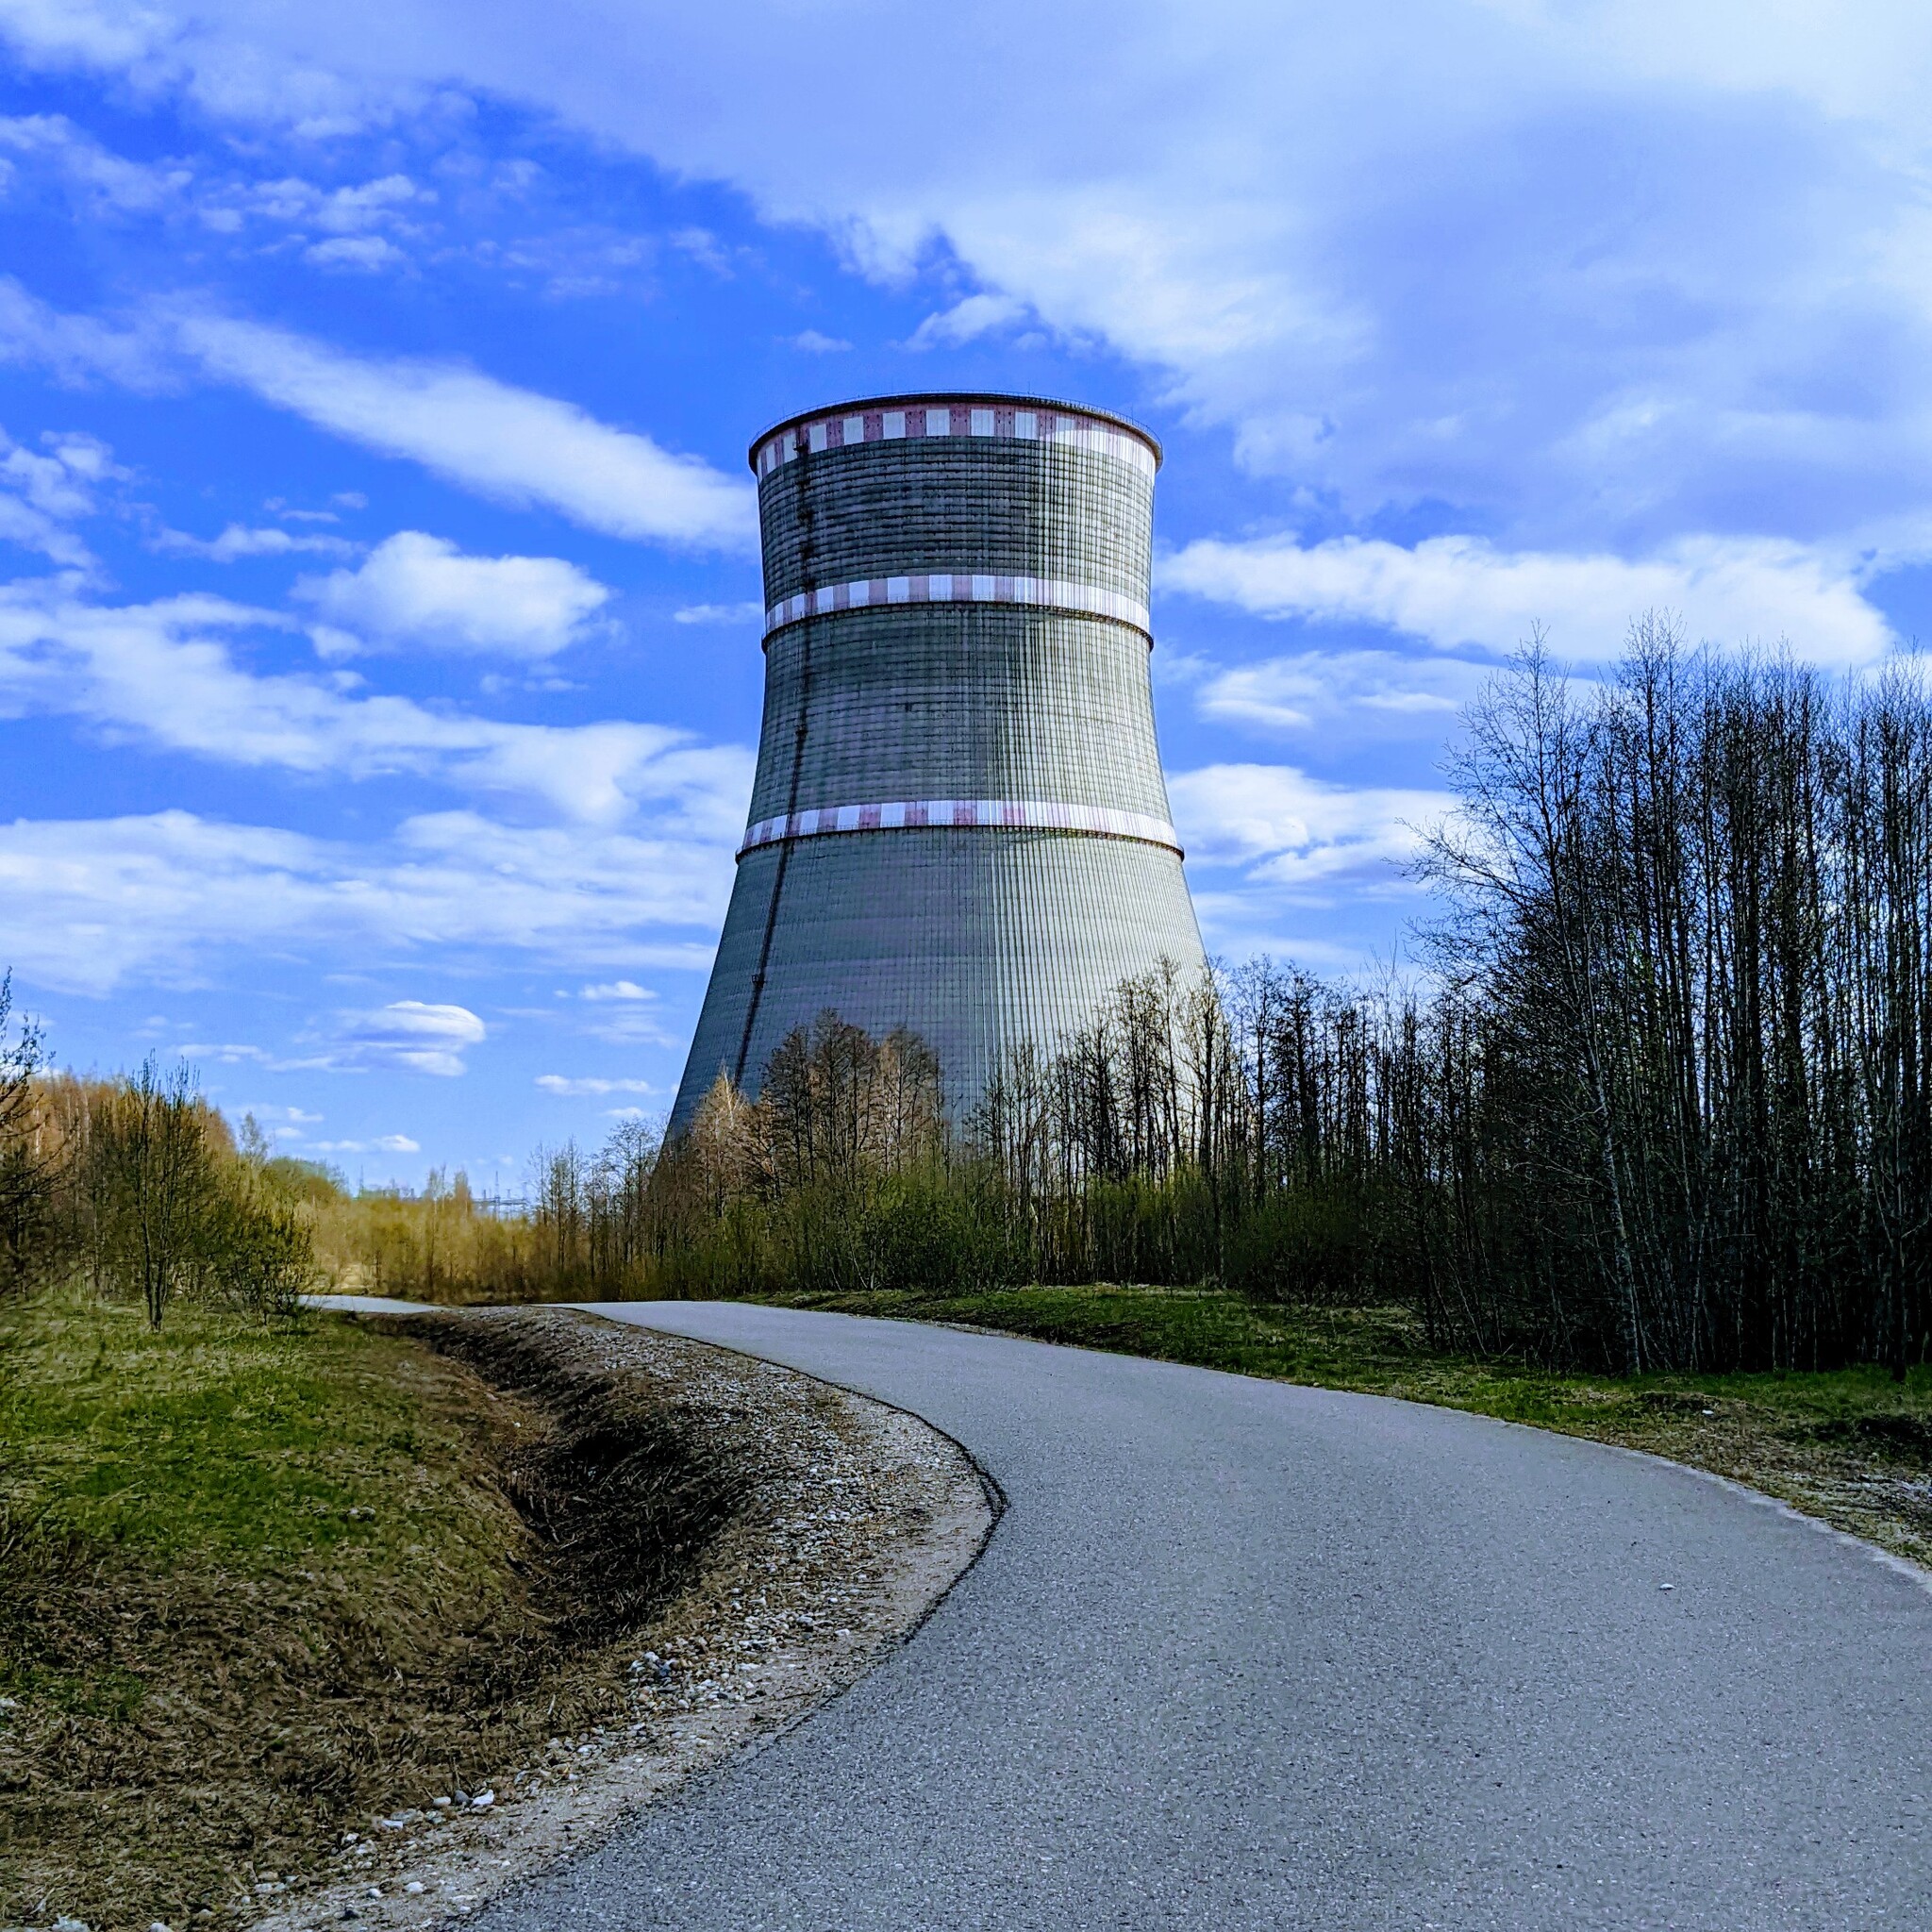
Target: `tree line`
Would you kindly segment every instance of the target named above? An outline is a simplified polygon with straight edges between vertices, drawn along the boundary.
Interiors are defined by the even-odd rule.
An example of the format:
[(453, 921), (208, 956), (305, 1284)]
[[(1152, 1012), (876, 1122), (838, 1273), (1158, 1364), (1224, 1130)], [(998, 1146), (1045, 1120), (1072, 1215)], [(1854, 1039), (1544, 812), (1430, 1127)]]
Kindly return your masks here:
[[(951, 1096), (930, 1048), (909, 1034), (878, 1039), (829, 1012), (782, 1042), (752, 1099), (721, 1080), (675, 1143), (630, 1121), (601, 1149), (540, 1149), (523, 1209), (504, 1215), (438, 1175), (421, 1195), (352, 1196), (323, 1171), (231, 1153), (226, 1188), (187, 1185), (199, 1233), (153, 1257), (150, 1179), (174, 1171), (171, 1136), (189, 1123), (213, 1146), (213, 1115), (156, 1073), (50, 1107), (30, 1042), (0, 1070), (0, 1236), (17, 1271), (31, 1213), (46, 1212), (99, 1277), (266, 1296), (311, 1264), (342, 1283), (430, 1299), (967, 1291), (1011, 1284), (1116, 1281), (1214, 1286), (1264, 1300), (1406, 1307), (1434, 1346), (1615, 1371), (1819, 1368), (1878, 1360), (1899, 1373), (1932, 1353), (1932, 702), (1916, 660), (1839, 683), (1783, 661), (1689, 651), (1666, 627), (1641, 624), (1618, 670), (1593, 684), (1567, 681), (1535, 645), (1473, 707), (1450, 772), (1457, 809), (1424, 837), (1418, 871), (1434, 902), (1409, 977), (1325, 982), (1265, 959), (1191, 978), (1169, 968), (1124, 984), (1073, 1038), (1014, 1052), (981, 1093)], [(26, 1152), (28, 1114), (87, 1147), (77, 1161)]]
[(132, 1074), (104, 1081), (46, 1073), (42, 1033), (31, 1021), (11, 1028), (11, 980), (0, 978), (0, 1291), (24, 1291), (78, 1272), (98, 1293), (140, 1303), (156, 1329), (179, 1296), (274, 1314), (287, 1314), (318, 1277), (311, 1228), (300, 1204), (295, 1164), (278, 1161), (250, 1121), (241, 1141), (200, 1093), (191, 1067), (166, 1069), (152, 1056)]
[(721, 1085), (678, 1146), (625, 1169), (623, 1263), (666, 1291), (852, 1291), (1103, 1279), (1215, 1284), (1258, 1297), (1407, 1305), (1438, 1345), (1619, 1370), (1815, 1368), (1876, 1359), (1900, 1372), (1932, 1351), (1932, 705), (1916, 661), (1840, 685), (1789, 663), (1690, 651), (1662, 625), (1642, 624), (1617, 672), (1593, 686), (1568, 682), (1535, 646), (1474, 706), (1451, 774), (1458, 810), (1426, 836), (1420, 871), (1436, 894), (1422, 975), (1406, 986), (1325, 984), (1263, 959), (1192, 983), (1171, 970), (1123, 985), (1086, 1028), (1050, 1052), (1024, 1049), (949, 1119), (940, 1068), (917, 1040), (874, 1041), (830, 1014), (784, 1042), (754, 1104)]

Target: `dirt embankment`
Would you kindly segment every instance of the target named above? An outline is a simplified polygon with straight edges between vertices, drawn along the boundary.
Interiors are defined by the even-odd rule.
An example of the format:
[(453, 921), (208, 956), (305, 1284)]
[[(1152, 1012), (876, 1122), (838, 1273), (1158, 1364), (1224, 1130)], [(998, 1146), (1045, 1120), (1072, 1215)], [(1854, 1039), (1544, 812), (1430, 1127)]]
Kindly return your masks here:
[[(987, 1487), (957, 1446), (903, 1413), (730, 1352), (553, 1308), (453, 1311), (395, 1324), (420, 1345), (426, 1383), (456, 1376), (473, 1397), (487, 1483), (508, 1507), (498, 1574), (475, 1605), (368, 1604), (345, 1578), (316, 1575), (279, 1598), (199, 1582), (186, 1593), (125, 1568), (44, 1577), (67, 1625), (148, 1633), (152, 1657), (127, 1647), (130, 1674), (154, 1686), (171, 1656), (175, 1687), (129, 1705), (0, 1732), (0, 1786), (59, 1829), (10, 1888), (30, 1924), (65, 1913), (98, 1927), (262, 1924), (277, 1932), (352, 1920), (386, 1928), (465, 1914), (508, 1882), (593, 1840), (624, 1814), (747, 1741), (794, 1722), (908, 1633), (977, 1552), (993, 1522)], [(111, 1847), (89, 1820), (113, 1818)]]

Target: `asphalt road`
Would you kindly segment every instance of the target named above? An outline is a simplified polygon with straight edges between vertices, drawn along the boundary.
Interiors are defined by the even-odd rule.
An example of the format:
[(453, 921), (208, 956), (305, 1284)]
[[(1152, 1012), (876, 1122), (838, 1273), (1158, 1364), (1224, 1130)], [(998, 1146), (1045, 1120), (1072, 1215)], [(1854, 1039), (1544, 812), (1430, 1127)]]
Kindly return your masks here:
[(1423, 1928), (1724, 1927), (1725, 1932), (1932, 1925), (1932, 1592), (1858, 1548), (1704, 1478), (1619, 1452), (1441, 1410), (911, 1324), (729, 1305), (653, 1304), (606, 1312), (767, 1356), (912, 1409), (958, 1438), (999, 1482), (1010, 1504), (983, 1556), (909, 1643), (808, 1724), (641, 1815), (612, 1842), (479, 1914), (491, 1932), (590, 1926), (922, 1932), (922, 1928)]

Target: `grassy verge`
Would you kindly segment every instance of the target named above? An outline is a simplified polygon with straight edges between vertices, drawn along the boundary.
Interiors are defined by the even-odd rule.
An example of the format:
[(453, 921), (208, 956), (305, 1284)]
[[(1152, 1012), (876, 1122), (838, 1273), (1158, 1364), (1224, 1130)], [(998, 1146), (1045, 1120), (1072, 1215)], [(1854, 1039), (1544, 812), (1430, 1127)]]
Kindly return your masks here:
[(548, 1535), (577, 1472), (546, 1412), (421, 1341), (331, 1318), (275, 1327), (183, 1306), (155, 1336), (135, 1310), (69, 1295), (0, 1309), (0, 1924), (42, 1924), (62, 1911), (97, 1926), (227, 1924), (251, 1916), (294, 1874), (317, 1868), (344, 1824), (366, 1831), (372, 1814), (486, 1781), (558, 1730), (604, 1715), (607, 1674), (568, 1606), (599, 1594), (568, 1571), (566, 1539)]
[(1932, 1370), (1918, 1368), (1901, 1385), (1876, 1368), (1821, 1374), (1608, 1377), (1553, 1374), (1517, 1363), (1430, 1352), (1417, 1325), (1402, 1310), (1267, 1308), (1217, 1292), (1101, 1285), (1072, 1289), (1019, 1289), (945, 1297), (885, 1294), (816, 1301), (814, 1306), (981, 1326), (1046, 1341), (1446, 1406), (1647, 1451), (1738, 1480), (1924, 1566), (1932, 1567)]

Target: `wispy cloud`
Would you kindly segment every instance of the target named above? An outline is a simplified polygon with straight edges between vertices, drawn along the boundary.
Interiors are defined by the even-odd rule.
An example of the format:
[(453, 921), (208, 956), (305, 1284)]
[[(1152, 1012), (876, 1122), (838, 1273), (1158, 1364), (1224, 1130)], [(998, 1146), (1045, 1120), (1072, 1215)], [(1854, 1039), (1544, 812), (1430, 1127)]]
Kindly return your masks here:
[(586, 1001), (596, 1003), (609, 1001), (631, 1002), (651, 1000), (657, 997), (656, 991), (628, 979), (619, 979), (612, 982), (584, 986), (577, 996)]
[(419, 773), (466, 790), (516, 794), (587, 822), (620, 820), (641, 798), (674, 805), (673, 824), (696, 836), (724, 838), (740, 819), (748, 783), (748, 755), (736, 747), (706, 747), (672, 728), (625, 721), (557, 727), (501, 722), (430, 709), (403, 697), (352, 694), (316, 677), (251, 675), (235, 662), (228, 639), (252, 628), (290, 628), (287, 617), (202, 594), (121, 608), (92, 604), (58, 583), (0, 586), (0, 692), (34, 708), (79, 716), (114, 734), (220, 762), (360, 779), (396, 772)]
[(397, 225), (407, 212), (436, 203), (437, 193), (397, 172), (360, 184), (327, 189), (294, 176), (251, 184), (245, 192), (246, 211), (291, 225), (316, 227), (332, 236), (356, 236)]
[(43, 369), (58, 382), (77, 388), (107, 380), (142, 394), (179, 388), (182, 371), (152, 317), (139, 326), (120, 327), (89, 316), (58, 312), (28, 292), (14, 277), (0, 275), (0, 361), (30, 364)]
[(516, 504), (539, 503), (587, 527), (618, 537), (656, 539), (702, 547), (745, 548), (754, 541), (753, 492), (697, 458), (669, 453), (642, 433), (610, 427), (570, 402), (517, 388), (457, 362), (356, 357), (294, 333), (212, 313), (187, 311), (175, 321), (175, 338), (208, 375), (229, 381), (334, 433), (384, 454), (412, 459), (463, 487)]
[(1008, 296), (987, 291), (967, 296), (944, 310), (924, 317), (906, 345), (914, 350), (958, 346), (1019, 321), (1025, 313), (1025, 305)]
[(359, 235), (336, 237), (308, 245), (303, 251), (304, 259), (321, 268), (364, 274), (375, 274), (401, 265), (407, 258), (402, 250), (387, 238), (381, 236)]
[(745, 600), (738, 603), (723, 604), (705, 603), (678, 608), (674, 613), (674, 621), (682, 625), (745, 625), (761, 621), (764, 615), (764, 606), (757, 600)]
[[(729, 883), (728, 857), (718, 848), (658, 836), (507, 826), (464, 811), (408, 820), (392, 837), (352, 846), (271, 827), (230, 824), (174, 811), (92, 820), (19, 820), (0, 826), (0, 955), (35, 985), (99, 994), (131, 983), (200, 985), (239, 952), (258, 960), (404, 962), (421, 957), (481, 959), (503, 954), (575, 971), (707, 970)], [(267, 1058), (251, 1048), (234, 1050), (242, 1058)]]
[[(1210, 0), (1187, 10), (1141, 4), (1053, 11), (1007, 0), (958, 9), (689, 8), (641, 39), (611, 38), (598, 7), (485, 10), (428, 0), (397, 13), (349, 1), (323, 17), (297, 9), (14, 6), (0, 25), (22, 60), (120, 73), (242, 129), (362, 126), (440, 89), (506, 99), (691, 178), (736, 183), (771, 217), (820, 225), (873, 274), (906, 274), (939, 250), (981, 285), (926, 334), (955, 343), (996, 304), (1024, 305), (1053, 329), (1108, 341), (1203, 424), (1225, 427), (1246, 464), (1329, 493), (1350, 516), (1423, 501), (1470, 506), (1507, 549), (1643, 552), (1692, 532), (1842, 533), (1932, 491), (1932, 310), (1925, 299), (1924, 103), (1932, 59), (1924, 9), (1705, 7), (1691, 20), (1656, 5), (1411, 7), (1395, 35), (1339, 0), (1285, 9)], [(907, 73), (945, 74), (985, 110), (943, 115)], [(798, 102), (864, 97), (865, 113), (798, 112)], [(676, 244), (724, 262), (729, 249), (684, 231)]]
[(1194, 704), (1202, 718), (1270, 732), (1345, 731), (1354, 743), (1406, 738), (1440, 741), (1494, 669), (1493, 664), (1438, 655), (1403, 655), (1390, 651), (1308, 651), (1231, 667), (1197, 666)]
[(58, 565), (79, 571), (92, 570), (94, 560), (87, 545), (69, 526), (96, 512), (96, 487), (108, 478), (125, 475), (104, 442), (80, 433), (50, 434), (42, 439), (42, 453), (19, 445), (0, 431), (0, 541), (43, 555)]
[(230, 523), (213, 539), (203, 540), (178, 530), (162, 530), (154, 540), (154, 547), (163, 553), (194, 557), (222, 564), (246, 558), (306, 555), (327, 557), (349, 557), (360, 547), (345, 539), (323, 533), (301, 535), (275, 526), (255, 527)]
[(183, 161), (134, 162), (113, 153), (62, 114), (0, 117), (0, 152), (48, 169), (72, 192), (86, 214), (93, 218), (152, 213), (177, 202), (193, 179), (193, 170)]
[(1794, 542), (1764, 539), (1688, 538), (1634, 562), (1614, 556), (1503, 552), (1469, 537), (1441, 537), (1408, 546), (1348, 537), (1305, 547), (1287, 538), (1196, 541), (1164, 561), (1158, 575), (1162, 588), (1217, 601), (1269, 618), (1374, 625), (1446, 648), (1473, 646), (1505, 653), (1542, 625), (1559, 653), (1589, 660), (1616, 656), (1633, 619), (1653, 608), (1679, 614), (1694, 637), (1725, 643), (1790, 641), (1796, 653), (1816, 661), (1853, 665), (1880, 656), (1892, 641), (1886, 621), (1860, 592), (1860, 565)]
[(1191, 866), (1239, 866), (1248, 877), (1302, 893), (1332, 895), (1344, 887), (1357, 896), (1401, 889), (1403, 868), (1417, 851), (1420, 831), (1447, 815), (1455, 803), (1448, 794), (1419, 789), (1348, 786), (1318, 780), (1293, 766), (1223, 762), (1169, 776), (1170, 797)]
[(358, 357), (302, 335), (184, 304), (163, 305), (126, 328), (53, 310), (9, 277), (0, 276), (0, 358), (37, 363), (62, 379), (80, 382), (103, 378), (142, 390), (178, 386), (192, 374), (235, 385), (334, 434), (387, 456), (412, 460), (463, 488), (514, 505), (541, 505), (590, 529), (627, 539), (651, 539), (694, 548), (745, 550), (756, 543), (753, 491), (695, 458), (668, 452), (644, 433), (607, 425), (574, 403), (509, 385), (458, 361)]
[(543, 1091), (558, 1096), (602, 1096), (616, 1093), (648, 1094), (659, 1091), (649, 1082), (640, 1079), (595, 1076), (570, 1076), (549, 1074), (537, 1076), (534, 1084)]

